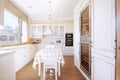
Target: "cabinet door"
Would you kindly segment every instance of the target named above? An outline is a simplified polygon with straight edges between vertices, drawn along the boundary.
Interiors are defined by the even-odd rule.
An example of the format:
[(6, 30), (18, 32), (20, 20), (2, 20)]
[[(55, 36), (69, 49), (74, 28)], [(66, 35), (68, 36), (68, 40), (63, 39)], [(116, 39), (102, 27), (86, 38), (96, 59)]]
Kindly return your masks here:
[(65, 27), (65, 33), (73, 33), (73, 23), (67, 23)]
[(32, 24), (31, 27), (31, 37), (34, 38), (42, 38), (42, 25), (38, 24)]
[(115, 69), (114, 64), (110, 63), (113, 62), (110, 60), (108, 60), (112, 62), (109, 62), (108, 63), (107, 58), (106, 60), (104, 56), (104, 59), (103, 59), (98, 56), (94, 56), (92, 59), (92, 69), (93, 73), (92, 76), (93, 76), (91, 80), (114, 80), (114, 74), (115, 76), (114, 71), (114, 67)]
[(92, 22), (93, 20), (92, 27), (92, 40), (93, 44), (92, 44), (95, 50), (98, 50), (106, 52), (107, 53), (98, 53), (105, 56), (110, 56), (108, 57), (114, 58), (115, 56), (115, 11), (114, 2), (115, 4), (114, 0), (93, 0), (93, 5), (90, 5), (93, 7), (92, 11), (93, 13), (92, 20), (93, 18)]
[(54, 28), (55, 26), (55, 30), (54, 33), (56, 34), (54, 34), (56, 38), (57, 37), (64, 37), (64, 25), (55, 25)]
[(31, 37), (35, 37), (36, 36), (36, 32), (35, 34), (36, 30), (36, 25), (31, 25)]
[[(93, 61), (92, 62), (92, 76), (93, 80), (115, 80), (115, 66), (114, 68), (115, 64), (115, 7), (114, 3), (115, 5), (115, 0), (92, 0), (91, 9), (92, 7), (91, 11), (93, 13), (90, 15), (92, 15), (91, 19), (92, 24), (91, 25), (91, 29), (92, 49), (91, 49)], [(100, 56), (102, 57), (99, 57)]]
[[(6, 55), (4, 52), (3, 55), (0, 54), (0, 76), (0, 80), (16, 80), (15, 66), (14, 53), (10, 53), (12, 52), (8, 53), (7, 51)], [(2, 52), (4, 51), (1, 51), (0, 53), (1, 53)]]
[(37, 49), (37, 45), (31, 45), (30, 49), (31, 53), (30, 51), (31, 55), (31, 59), (33, 59), (36, 53)]
[(59, 36), (64, 37), (64, 26), (62, 25), (60, 26), (59, 27)]
[(56, 34), (54, 34), (56, 38), (58, 35), (58, 26), (54, 26), (55, 28), (55, 32), (54, 33)]
[(16, 49), (15, 58), (15, 60), (16, 72), (22, 68), (24, 64), (24, 58), (26, 55), (25, 56), (25, 51), (24, 47), (22, 48), (23, 47)]

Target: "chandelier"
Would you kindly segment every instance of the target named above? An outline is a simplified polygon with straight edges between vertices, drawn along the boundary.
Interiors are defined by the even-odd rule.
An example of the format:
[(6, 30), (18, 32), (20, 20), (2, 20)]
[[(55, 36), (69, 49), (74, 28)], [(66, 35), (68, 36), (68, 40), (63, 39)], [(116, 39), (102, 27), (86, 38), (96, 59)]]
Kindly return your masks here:
[(49, 7), (48, 12), (48, 18), (51, 19), (52, 19), (53, 14), (52, 13), (52, 1), (50, 0), (48, 2), (49, 6), (47, 7)]

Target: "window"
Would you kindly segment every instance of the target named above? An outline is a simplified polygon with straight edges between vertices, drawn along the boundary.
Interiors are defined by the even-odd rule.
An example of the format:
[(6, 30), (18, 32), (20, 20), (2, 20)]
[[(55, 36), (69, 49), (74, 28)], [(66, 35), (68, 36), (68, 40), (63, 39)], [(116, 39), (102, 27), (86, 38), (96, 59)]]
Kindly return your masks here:
[[(19, 23), (19, 18), (14, 14), (11, 12), (7, 10), (4, 10), (4, 27), (1, 31), (2, 34), (0, 34), (0, 44), (3, 43), (3, 45), (8, 45), (19, 44), (20, 42), (20, 29), (19, 25), (20, 21)], [(4, 35), (4, 38), (7, 38), (5, 39), (3, 39), (3, 38)], [(2, 41), (4, 42), (1, 42)]]
[(27, 42), (28, 38), (28, 29), (27, 22), (23, 21), (22, 22), (22, 37), (21, 35), (22, 40), (21, 41), (22, 43)]

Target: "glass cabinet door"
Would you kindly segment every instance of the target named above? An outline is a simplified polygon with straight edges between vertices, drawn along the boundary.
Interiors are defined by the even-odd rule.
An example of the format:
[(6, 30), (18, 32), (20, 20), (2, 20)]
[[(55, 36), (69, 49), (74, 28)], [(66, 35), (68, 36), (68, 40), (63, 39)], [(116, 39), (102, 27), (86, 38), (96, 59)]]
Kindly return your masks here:
[(55, 32), (54, 30), (55, 34), (54, 33), (55, 37), (64, 37), (64, 26), (58, 25), (56, 26), (55, 27)]
[(42, 25), (34, 24), (32, 24), (31, 27), (31, 37), (34, 38), (42, 38)]

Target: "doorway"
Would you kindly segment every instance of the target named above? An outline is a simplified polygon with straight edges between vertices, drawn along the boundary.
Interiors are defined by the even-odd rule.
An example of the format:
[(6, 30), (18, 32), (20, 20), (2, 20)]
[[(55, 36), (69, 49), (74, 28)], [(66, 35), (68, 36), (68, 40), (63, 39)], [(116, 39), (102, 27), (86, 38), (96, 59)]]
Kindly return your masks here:
[(116, 0), (116, 28), (117, 34), (116, 32), (117, 36), (116, 34), (117, 42), (117, 46), (116, 44), (117, 48), (116, 61), (116, 80), (120, 80), (120, 0)]

